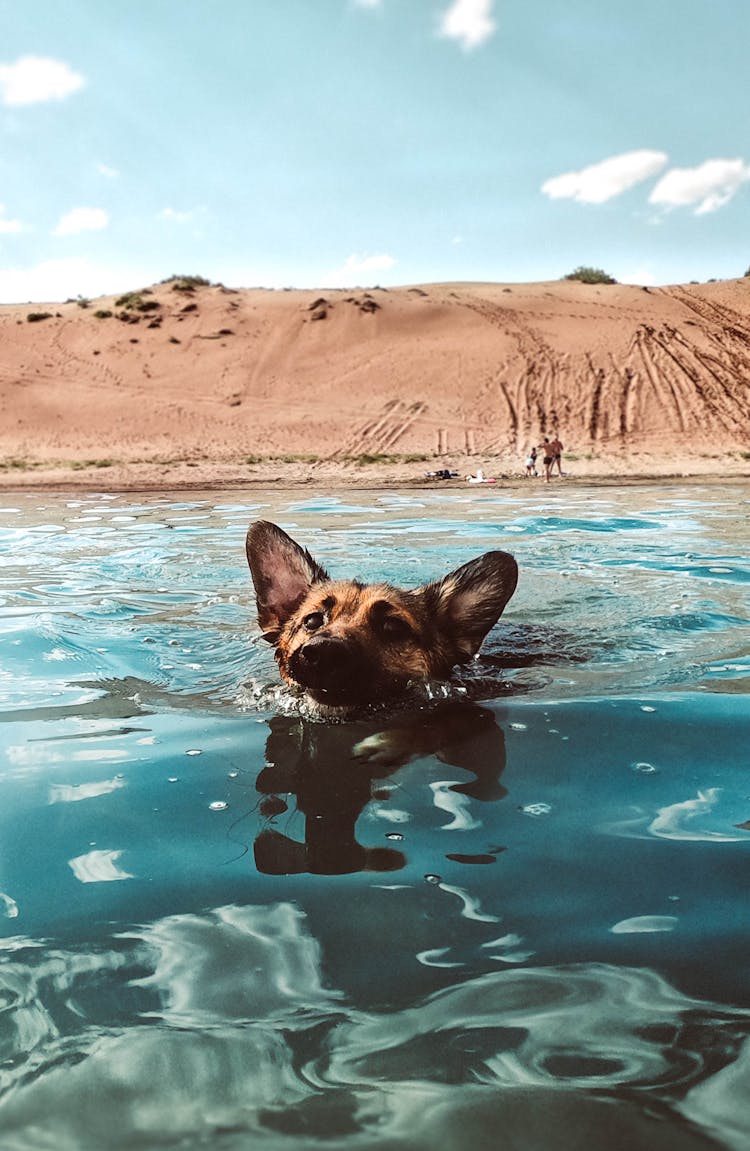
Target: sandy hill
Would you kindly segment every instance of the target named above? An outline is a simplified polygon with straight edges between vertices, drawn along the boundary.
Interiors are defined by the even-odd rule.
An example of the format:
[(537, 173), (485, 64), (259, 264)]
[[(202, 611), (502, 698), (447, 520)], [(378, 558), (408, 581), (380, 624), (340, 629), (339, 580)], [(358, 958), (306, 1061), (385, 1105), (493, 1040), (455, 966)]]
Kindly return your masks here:
[(517, 469), (527, 447), (554, 429), (579, 459), (617, 459), (630, 467), (639, 455), (655, 467), (659, 460), (725, 457), (739, 467), (748, 444), (748, 382), (750, 375), (750, 279), (699, 285), (651, 288), (566, 282), (514, 285), (455, 283), (365, 291), (241, 290), (171, 281), (119, 299), (0, 307), (1, 450), (8, 461), (48, 466), (52, 461), (223, 460), (302, 455), (346, 462), (368, 456), (435, 457), (464, 466), (467, 457)]

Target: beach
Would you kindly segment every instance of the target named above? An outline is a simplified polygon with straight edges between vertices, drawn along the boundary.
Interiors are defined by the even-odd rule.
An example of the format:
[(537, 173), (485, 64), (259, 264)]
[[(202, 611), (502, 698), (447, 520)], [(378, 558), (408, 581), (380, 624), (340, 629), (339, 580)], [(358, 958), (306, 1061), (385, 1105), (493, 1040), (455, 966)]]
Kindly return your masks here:
[[(0, 306), (3, 361), (0, 371), (0, 487), (120, 490), (250, 486), (358, 488), (465, 483), (477, 471), (501, 484), (544, 482), (523, 477), (528, 448), (557, 433), (564, 445), (564, 479), (617, 483), (649, 478), (746, 476), (750, 471), (747, 434), (750, 319), (750, 287), (747, 280), (657, 288), (562, 281), (536, 284), (436, 284), (365, 290), (297, 290), (237, 289), (180, 276), (114, 297)], [(459, 473), (448, 481), (428, 476), (439, 468)]]

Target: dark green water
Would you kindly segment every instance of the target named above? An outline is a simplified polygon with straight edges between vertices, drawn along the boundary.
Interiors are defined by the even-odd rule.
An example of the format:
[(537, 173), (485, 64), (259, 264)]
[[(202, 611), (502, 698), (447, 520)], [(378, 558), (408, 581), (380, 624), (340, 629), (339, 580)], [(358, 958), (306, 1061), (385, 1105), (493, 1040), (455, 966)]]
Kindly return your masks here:
[[(69, 1151), (210, 1147), (225, 1151), (535, 1149), (744, 1148), (750, 1140), (750, 998), (747, 891), (750, 876), (748, 484), (658, 486), (621, 491), (568, 486), (515, 494), (444, 491), (306, 499), (272, 492), (168, 497), (4, 495), (0, 512), (0, 1148), (5, 1151)], [(307, 719), (278, 685), (271, 653), (257, 638), (243, 547), (247, 523), (272, 518), (312, 550), (333, 574), (418, 585), (493, 547), (514, 551), (521, 569), (519, 590), (468, 676), (399, 711), (332, 725)], [(383, 765), (383, 747), (402, 747), (401, 764)]]

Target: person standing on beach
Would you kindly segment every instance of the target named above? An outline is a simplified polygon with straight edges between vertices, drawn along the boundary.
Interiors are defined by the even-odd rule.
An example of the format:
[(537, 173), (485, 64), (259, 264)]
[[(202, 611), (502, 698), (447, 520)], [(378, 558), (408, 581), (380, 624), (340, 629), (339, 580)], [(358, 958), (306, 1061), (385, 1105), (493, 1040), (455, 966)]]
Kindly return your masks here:
[(537, 452), (536, 446), (532, 446), (529, 454), (525, 461), (526, 475), (528, 477), (537, 476), (536, 466)]
[(560, 476), (563, 475), (561, 464), (561, 457), (564, 446), (561, 441), (558, 434), (556, 432), (554, 440), (550, 444), (553, 456), (553, 462), (552, 467), (556, 465)]
[(544, 476), (545, 482), (550, 482), (551, 478), (551, 468), (554, 461), (554, 453), (552, 445), (548, 437), (544, 437), (543, 443), (539, 446), (539, 450), (542, 454), (542, 459), (544, 467)]

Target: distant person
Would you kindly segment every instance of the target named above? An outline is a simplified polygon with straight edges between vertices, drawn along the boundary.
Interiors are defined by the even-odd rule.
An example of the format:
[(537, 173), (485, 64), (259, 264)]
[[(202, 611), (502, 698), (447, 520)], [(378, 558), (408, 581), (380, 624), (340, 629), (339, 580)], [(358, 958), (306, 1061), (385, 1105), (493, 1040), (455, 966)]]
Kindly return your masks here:
[(536, 466), (537, 452), (536, 446), (532, 446), (531, 450), (525, 462), (526, 473), (526, 477), (537, 476)]
[(543, 442), (539, 447), (539, 451), (541, 452), (544, 469), (544, 476), (545, 482), (551, 482), (551, 470), (554, 460), (554, 451), (551, 443), (549, 437), (545, 437)]
[(564, 446), (559, 438), (560, 437), (556, 434), (554, 439), (550, 445), (553, 455), (553, 462), (552, 467), (557, 466), (558, 474), (563, 477), (563, 473), (561, 465), (561, 457)]

